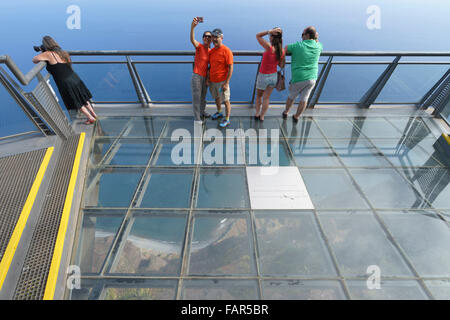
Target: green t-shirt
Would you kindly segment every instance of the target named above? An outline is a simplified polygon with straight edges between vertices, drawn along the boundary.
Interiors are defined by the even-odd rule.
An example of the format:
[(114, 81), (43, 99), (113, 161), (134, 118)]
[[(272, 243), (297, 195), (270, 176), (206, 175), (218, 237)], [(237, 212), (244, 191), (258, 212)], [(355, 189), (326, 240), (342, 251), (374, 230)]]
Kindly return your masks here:
[(322, 44), (313, 40), (303, 40), (303, 41), (294, 43), (287, 46), (287, 52), (291, 54), (291, 69), (292, 77), (291, 82), (294, 83), (302, 81), (311, 80), (317, 79), (318, 73), (318, 63), (320, 55), (322, 51)]

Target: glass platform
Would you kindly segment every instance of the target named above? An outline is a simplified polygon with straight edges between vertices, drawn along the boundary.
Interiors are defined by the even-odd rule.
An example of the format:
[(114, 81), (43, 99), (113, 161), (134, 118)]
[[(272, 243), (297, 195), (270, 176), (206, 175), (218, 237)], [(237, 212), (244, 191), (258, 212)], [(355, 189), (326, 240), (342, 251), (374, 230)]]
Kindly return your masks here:
[[(210, 118), (202, 127), (203, 132), (213, 129), (224, 134), (223, 145), (234, 140), (232, 148), (211, 151), (211, 142), (197, 136), (191, 118), (154, 116), (142, 117), (102, 117), (96, 126), (92, 143), (72, 263), (81, 267), (81, 289), (71, 291), (70, 299), (430, 299), (447, 299), (450, 295), (450, 185), (450, 171), (445, 158), (433, 146), (438, 136), (422, 117), (393, 117), (376, 116), (334, 117), (319, 116), (303, 117), (297, 124), (279, 117), (267, 117), (264, 122), (255, 121), (252, 117), (231, 117), (231, 129), (253, 130), (258, 133), (273, 129), (279, 133), (278, 141), (250, 137), (226, 138), (225, 130)], [(249, 155), (253, 147), (277, 151), (278, 165), (298, 168), (315, 209), (258, 210), (251, 207), (246, 167), (265, 166), (260, 157), (251, 162)], [(175, 129), (186, 129), (192, 143), (183, 149), (184, 163), (174, 163), (174, 155), (179, 156), (180, 139), (172, 139)], [(371, 270), (377, 270), (381, 276), (380, 289), (370, 289)], [(215, 161), (205, 160), (204, 153), (213, 154)]]

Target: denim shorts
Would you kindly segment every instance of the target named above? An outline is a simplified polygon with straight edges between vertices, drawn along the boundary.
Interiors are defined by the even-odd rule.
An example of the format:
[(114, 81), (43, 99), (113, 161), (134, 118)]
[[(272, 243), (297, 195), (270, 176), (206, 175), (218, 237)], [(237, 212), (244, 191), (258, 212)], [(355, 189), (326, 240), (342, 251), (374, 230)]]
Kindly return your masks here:
[(257, 81), (256, 84), (256, 88), (261, 90), (265, 90), (268, 86), (273, 87), (275, 87), (277, 82), (277, 72), (270, 74), (266, 74), (258, 73)]

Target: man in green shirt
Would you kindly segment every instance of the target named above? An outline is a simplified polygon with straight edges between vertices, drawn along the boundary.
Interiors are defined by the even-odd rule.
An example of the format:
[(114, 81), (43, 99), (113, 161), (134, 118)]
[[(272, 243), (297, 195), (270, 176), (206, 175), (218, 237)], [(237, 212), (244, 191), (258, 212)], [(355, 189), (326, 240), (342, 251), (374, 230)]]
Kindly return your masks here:
[(290, 109), (297, 96), (300, 95), (300, 101), (296, 113), (293, 117), (294, 122), (297, 122), (300, 115), (305, 109), (310, 94), (315, 85), (318, 73), (318, 63), (320, 55), (322, 51), (322, 44), (318, 40), (318, 35), (316, 29), (310, 25), (309, 27), (305, 28), (302, 34), (302, 39), (303, 41), (288, 45), (285, 48), (285, 52), (291, 54), (291, 70), (292, 78), (289, 87), (289, 94), (283, 114), (283, 118), (287, 118)]

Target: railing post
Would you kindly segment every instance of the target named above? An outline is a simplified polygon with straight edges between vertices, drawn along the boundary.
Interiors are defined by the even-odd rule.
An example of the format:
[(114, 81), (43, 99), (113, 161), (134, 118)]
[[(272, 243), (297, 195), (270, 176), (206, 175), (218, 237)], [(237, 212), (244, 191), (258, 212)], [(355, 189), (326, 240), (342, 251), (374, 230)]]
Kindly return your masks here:
[(252, 97), (251, 102), (251, 106), (249, 107), (253, 107), (255, 99), (256, 89), (257, 78), (259, 73), (259, 70), (261, 65), (261, 61), (260, 61), (257, 68), (254, 84), (253, 89)]
[(141, 89), (143, 93), (147, 103), (147, 107), (148, 106), (151, 104), (151, 99), (143, 83), (137, 70), (136, 66), (134, 62), (131, 62), (132, 67), (137, 79)]
[[(309, 103), (307, 104), (308, 108), (314, 108), (314, 107), (317, 103), (319, 99), (324, 86), (331, 68), (333, 56), (330, 56), (327, 61), (325, 66), (322, 69), (320, 75), (318, 79), (311, 95), (310, 96)], [(314, 96), (312, 95), (315, 94)]]
[(126, 56), (127, 61), (127, 65), (131, 78), (137, 94), (139, 100), (144, 108), (148, 106), (148, 105), (146, 102), (144, 94), (141, 89), (139, 83), (139, 82), (133, 68), (131, 60), (129, 56)]
[(401, 57), (399, 54), (393, 61), (378, 78), (368, 91), (363, 96), (358, 104), (359, 107), (368, 108), (375, 101), (387, 82), (398, 64)]

